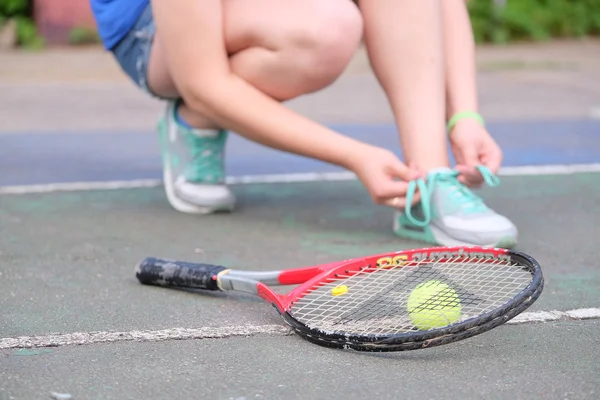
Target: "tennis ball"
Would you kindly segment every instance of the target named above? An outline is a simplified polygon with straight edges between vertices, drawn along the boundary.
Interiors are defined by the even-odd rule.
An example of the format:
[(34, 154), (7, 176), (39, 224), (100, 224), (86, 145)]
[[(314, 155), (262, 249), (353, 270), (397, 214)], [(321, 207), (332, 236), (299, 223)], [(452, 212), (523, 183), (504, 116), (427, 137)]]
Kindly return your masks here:
[(459, 297), (455, 290), (443, 282), (434, 280), (431, 280), (417, 285), (409, 296), (407, 303), (407, 309), (412, 323), (420, 330), (427, 330), (446, 326), (458, 321), (461, 314), (461, 306)]

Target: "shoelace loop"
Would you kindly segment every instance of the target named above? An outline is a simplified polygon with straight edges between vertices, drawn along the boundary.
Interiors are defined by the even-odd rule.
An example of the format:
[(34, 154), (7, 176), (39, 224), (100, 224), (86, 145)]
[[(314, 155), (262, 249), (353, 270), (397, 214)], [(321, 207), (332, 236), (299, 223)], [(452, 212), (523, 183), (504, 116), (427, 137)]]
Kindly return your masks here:
[[(424, 180), (420, 177), (419, 179), (410, 181), (408, 187), (406, 197), (405, 215), (411, 223), (417, 226), (424, 227), (429, 224), (431, 217), (430, 200), (425, 201), (425, 198), (429, 199), (429, 191)], [(422, 208), (424, 218), (422, 221), (415, 218), (412, 214), (411, 209), (414, 196), (417, 186), (419, 189), (421, 198), (420, 201)]]
[[(459, 171), (448, 170), (433, 173), (429, 175), (427, 184), (422, 178), (409, 182), (406, 197), (405, 215), (409, 222), (420, 227), (425, 227), (430, 223), (432, 215), (431, 210), (431, 194), (437, 185), (447, 185), (452, 187), (449, 193), (461, 202), (465, 212), (475, 212), (481, 208), (483, 204), (482, 200), (478, 197), (467, 187), (458, 181)], [(500, 181), (498, 177), (491, 172), (488, 167), (481, 165), (476, 167), (483, 177), (485, 183), (491, 187), (495, 187), (499, 185)], [(423, 214), (423, 220), (419, 220), (412, 215), (412, 203), (417, 187), (421, 195), (420, 203)]]
[(500, 180), (488, 167), (483, 165), (480, 165), (476, 167), (483, 177), (487, 185), (491, 187), (495, 187), (499, 185), (500, 184)]

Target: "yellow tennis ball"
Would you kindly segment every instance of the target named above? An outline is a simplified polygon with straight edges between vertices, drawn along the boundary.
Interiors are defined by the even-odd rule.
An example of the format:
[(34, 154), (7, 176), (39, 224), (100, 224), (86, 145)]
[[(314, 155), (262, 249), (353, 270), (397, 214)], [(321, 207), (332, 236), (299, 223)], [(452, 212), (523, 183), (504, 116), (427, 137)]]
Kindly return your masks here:
[(431, 280), (417, 285), (409, 296), (407, 303), (407, 309), (412, 323), (420, 330), (427, 330), (446, 326), (458, 321), (461, 315), (461, 306), (459, 297), (455, 290), (443, 282), (434, 280)]

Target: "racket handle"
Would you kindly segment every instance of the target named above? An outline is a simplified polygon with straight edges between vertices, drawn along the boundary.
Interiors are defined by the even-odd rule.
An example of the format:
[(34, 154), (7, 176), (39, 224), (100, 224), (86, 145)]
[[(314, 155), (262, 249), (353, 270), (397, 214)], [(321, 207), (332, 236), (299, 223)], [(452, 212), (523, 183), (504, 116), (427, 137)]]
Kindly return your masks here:
[(216, 291), (220, 290), (217, 284), (217, 275), (228, 268), (222, 266), (206, 264), (202, 264), (147, 257), (138, 264), (136, 268), (136, 276), (140, 283), (148, 285), (171, 287), (191, 288)]

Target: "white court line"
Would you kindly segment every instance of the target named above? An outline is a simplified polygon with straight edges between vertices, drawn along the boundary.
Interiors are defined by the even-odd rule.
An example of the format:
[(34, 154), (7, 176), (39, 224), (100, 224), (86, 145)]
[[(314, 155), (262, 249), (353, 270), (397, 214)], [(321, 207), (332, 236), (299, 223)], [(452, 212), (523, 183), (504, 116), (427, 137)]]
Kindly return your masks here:
[(501, 168), (498, 175), (509, 176), (525, 176), (548, 175), (569, 175), (579, 173), (585, 173), (600, 172), (600, 163), (593, 163), (589, 164), (554, 165), (527, 166), (505, 167)]
[[(244, 325), (240, 326), (196, 328), (178, 328), (149, 331), (140, 331), (136, 330), (124, 332), (79, 332), (67, 334), (54, 334), (39, 336), (25, 336), (13, 338), (0, 338), (0, 349), (11, 349), (49, 347), (57, 347), (71, 345), (87, 345), (101, 343), (126, 342), (151, 342), (175, 340), (204, 339), (217, 339), (233, 337), (246, 337), (259, 334), (264, 335), (284, 336), (293, 334), (291, 329), (283, 325)], [(510, 325), (516, 325), (564, 320), (581, 320), (600, 319), (600, 308), (588, 308), (565, 311), (548, 311), (524, 312), (506, 323)]]
[(132, 341), (137, 342), (150, 342), (174, 340), (205, 339), (218, 339), (232, 337), (246, 337), (258, 334), (282, 336), (293, 334), (291, 329), (283, 325), (244, 325), (242, 326), (196, 328), (177, 328), (149, 331), (142, 331), (136, 330), (124, 332), (111, 332), (107, 331), (91, 332), (78, 332), (67, 334), (52, 334), (40, 336), (26, 336), (0, 339), (0, 349), (51, 347), (57, 347), (71, 345), (85, 345), (101, 343), (124, 342)]
[(67, 191), (111, 190), (118, 189), (153, 187), (161, 185), (161, 180), (132, 180), (130, 181), (116, 181), (94, 182), (80, 182), (58, 183), (27, 185), (4, 186), (0, 186), (0, 194), (9, 194), (13, 195), (32, 194), (47, 193)]
[[(162, 185), (162, 180), (148, 179), (146, 180), (114, 181), (96, 182), (78, 182), (29, 185), (0, 186), (0, 195), (5, 194), (17, 195), (69, 191), (106, 190), (155, 187)], [(334, 181), (348, 181), (357, 179), (354, 173), (348, 172), (331, 172), (327, 173), (302, 173), (228, 176), (225, 183), (232, 185), (269, 183), (292, 183)], [(505, 167), (499, 171), (499, 176), (527, 176), (550, 175), (566, 175), (582, 173), (600, 172), (600, 162), (591, 164), (555, 165)]]

